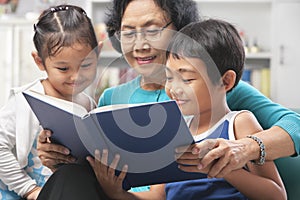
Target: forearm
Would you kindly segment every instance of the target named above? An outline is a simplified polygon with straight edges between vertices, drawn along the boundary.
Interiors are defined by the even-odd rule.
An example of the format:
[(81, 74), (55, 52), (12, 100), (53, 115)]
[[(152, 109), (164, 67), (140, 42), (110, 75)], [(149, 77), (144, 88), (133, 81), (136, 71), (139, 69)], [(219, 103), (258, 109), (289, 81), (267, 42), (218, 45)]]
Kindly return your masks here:
[(1, 156), (0, 163), (0, 175), (2, 182), (8, 186), (10, 190), (12, 190), (18, 194), (19, 196), (23, 196), (28, 192), (33, 189), (36, 185), (36, 181), (31, 178), (23, 169), (21, 169), (19, 164), (15, 158), (12, 153), (4, 149), (0, 149), (0, 158)]
[(266, 178), (255, 175), (243, 169), (239, 169), (239, 170), (232, 171), (231, 173), (224, 177), (226, 181), (227, 181), (237, 189), (248, 198), (251, 199), (263, 199), (268, 200), (266, 199), (277, 200), (275, 199), (281, 200), (286, 199), (286, 193), (284, 188), (283, 185), (277, 184), (276, 183), (276, 182)]
[[(266, 160), (274, 160), (281, 157), (286, 157), (295, 154), (295, 150), (293, 141), (289, 134), (281, 128), (277, 126), (275, 126), (271, 128), (255, 134), (258, 137), (262, 140), (265, 146), (266, 156)], [(260, 150), (258, 145), (255, 141), (251, 141), (250, 143), (251, 147), (248, 148), (252, 150), (252, 151), (249, 157), (250, 157), (254, 160), (258, 160), (260, 156)]]

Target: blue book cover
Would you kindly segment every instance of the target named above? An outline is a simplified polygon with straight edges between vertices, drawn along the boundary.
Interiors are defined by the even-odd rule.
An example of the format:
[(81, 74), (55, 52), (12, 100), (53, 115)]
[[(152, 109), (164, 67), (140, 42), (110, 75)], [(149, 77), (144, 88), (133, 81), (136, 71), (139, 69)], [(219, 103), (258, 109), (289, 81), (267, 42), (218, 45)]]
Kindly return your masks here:
[(50, 129), (53, 133), (51, 141), (65, 146), (71, 150), (71, 154), (79, 159), (83, 159), (88, 155), (93, 155), (96, 148), (100, 150), (108, 149), (109, 153), (109, 164), (116, 153), (120, 155), (119, 167), (115, 170), (120, 171), (124, 164), (128, 164), (128, 171), (123, 185), (124, 189), (130, 189), (132, 187), (155, 184), (186, 180), (206, 177), (206, 174), (184, 172), (178, 169), (178, 165), (175, 160), (175, 148), (179, 146), (189, 145), (195, 142), (175, 101), (170, 101), (150, 103), (112, 106), (108, 108), (97, 108), (89, 112), (77, 104), (34, 92), (32, 91), (25, 91), (24, 95), (43, 128)]

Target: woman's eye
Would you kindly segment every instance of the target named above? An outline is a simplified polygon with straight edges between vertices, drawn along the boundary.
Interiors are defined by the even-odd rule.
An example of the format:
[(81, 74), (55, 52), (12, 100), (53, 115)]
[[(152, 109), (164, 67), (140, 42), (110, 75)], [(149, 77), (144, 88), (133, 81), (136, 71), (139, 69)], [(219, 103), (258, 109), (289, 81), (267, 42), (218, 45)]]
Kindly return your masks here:
[(127, 30), (129, 31), (121, 31), (121, 36), (124, 37), (128, 37), (126, 38), (133, 37), (136, 33), (136, 31), (132, 30)]
[(61, 71), (67, 71), (69, 69), (66, 67), (58, 67), (57, 69)]
[(145, 31), (147, 35), (155, 35), (159, 33), (161, 31), (158, 29), (148, 29)]

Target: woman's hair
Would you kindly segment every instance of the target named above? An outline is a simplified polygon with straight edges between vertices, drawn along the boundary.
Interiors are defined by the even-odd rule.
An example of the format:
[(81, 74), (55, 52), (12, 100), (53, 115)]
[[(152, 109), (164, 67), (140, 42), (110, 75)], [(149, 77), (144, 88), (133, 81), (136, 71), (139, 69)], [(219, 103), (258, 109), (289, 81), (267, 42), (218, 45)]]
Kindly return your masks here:
[(201, 59), (206, 64), (208, 75), (213, 83), (219, 83), (221, 75), (222, 77), (226, 71), (233, 70), (236, 74), (236, 81), (234, 86), (236, 86), (242, 76), (245, 59), (245, 54), (243, 44), (238, 32), (232, 24), (221, 20), (210, 19), (200, 22), (192, 23), (180, 30), (172, 39), (169, 45), (167, 53), (167, 59), (171, 56), (176, 59), (179, 59), (184, 57), (197, 58)]
[(47, 57), (54, 56), (64, 47), (70, 47), (76, 43), (80, 43), (85, 45), (89, 45), (93, 49), (97, 50), (98, 43), (96, 37), (91, 21), (87, 16), (85, 11), (81, 8), (73, 5), (61, 5), (52, 7), (42, 12), (42, 13), (39, 17), (37, 24), (34, 25), (34, 29), (35, 33), (33, 38), (34, 44), (39, 56), (44, 62)]
[[(200, 19), (198, 10), (197, 5), (194, 1), (190, 0), (153, 0), (154, 3), (162, 9), (165, 13), (167, 18), (171, 20), (176, 29), (179, 30), (188, 24), (192, 22), (199, 21)], [(111, 41), (113, 46), (117, 51), (121, 52), (120, 42), (114, 36), (115, 32), (120, 30), (121, 26), (121, 22), (123, 17), (124, 12), (128, 5), (132, 0), (113, 0), (112, 6), (107, 14), (107, 18), (106, 23), (108, 35)]]

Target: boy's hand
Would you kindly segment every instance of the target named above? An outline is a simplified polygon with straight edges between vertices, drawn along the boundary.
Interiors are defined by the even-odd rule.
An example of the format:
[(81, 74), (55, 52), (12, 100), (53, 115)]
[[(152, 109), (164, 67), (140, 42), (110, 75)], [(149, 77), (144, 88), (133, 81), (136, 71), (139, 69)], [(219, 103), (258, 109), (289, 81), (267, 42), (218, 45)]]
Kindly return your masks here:
[(77, 160), (76, 159), (70, 155), (70, 151), (65, 147), (61, 145), (51, 143), (50, 138), (52, 133), (48, 130), (42, 130), (39, 134), (37, 142), (37, 145), (38, 155), (41, 160), (43, 165), (47, 166), (49, 168), (54, 172), (59, 164), (68, 163), (73, 163)]
[(95, 159), (89, 156), (87, 159), (94, 170), (96, 176), (98, 181), (102, 188), (109, 197), (113, 199), (122, 199), (122, 197), (126, 191), (122, 189), (122, 184), (127, 172), (128, 168), (127, 164), (123, 166), (122, 171), (117, 177), (115, 174), (115, 170), (117, 166), (120, 159), (120, 155), (115, 155), (115, 157), (109, 167), (108, 164), (108, 152), (105, 148), (102, 153), (102, 158), (100, 155), (100, 151), (98, 150), (95, 151)]

